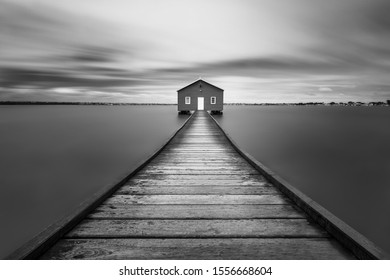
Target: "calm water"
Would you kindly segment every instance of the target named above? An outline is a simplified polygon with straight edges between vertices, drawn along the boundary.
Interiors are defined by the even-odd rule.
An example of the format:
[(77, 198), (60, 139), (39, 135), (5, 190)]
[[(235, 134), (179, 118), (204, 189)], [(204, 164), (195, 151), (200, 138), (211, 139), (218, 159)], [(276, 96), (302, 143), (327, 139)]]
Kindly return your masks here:
[(23, 243), (52, 223), (70, 212), (87, 197), (107, 184), (111, 185), (126, 175), (144, 159), (163, 144), (166, 139), (182, 124), (187, 117), (177, 116), (176, 106), (60, 106), (0, 106), (0, 258), (3, 258)]
[(275, 106), (266, 107), (254, 106), (226, 106), (223, 116), (217, 117), (220, 123), (238, 144), (242, 148), (282, 177), (370, 239), (390, 253), (390, 143), (390, 107), (297, 107)]

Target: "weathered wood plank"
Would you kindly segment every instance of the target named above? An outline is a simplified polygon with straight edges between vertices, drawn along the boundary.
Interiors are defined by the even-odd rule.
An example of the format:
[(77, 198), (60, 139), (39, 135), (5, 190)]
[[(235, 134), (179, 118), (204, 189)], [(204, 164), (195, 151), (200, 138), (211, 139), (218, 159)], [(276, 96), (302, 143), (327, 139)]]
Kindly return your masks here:
[(251, 168), (251, 166), (249, 166), (244, 162), (237, 161), (235, 162), (230, 161), (226, 160), (226, 161), (222, 160), (216, 161), (211, 160), (205, 161), (196, 160), (192, 161), (184, 160), (171, 160), (168, 159), (164, 160), (158, 160), (150, 164), (151, 167), (166, 167), (168, 168), (172, 166), (183, 168), (194, 166), (195, 167), (213, 167), (211, 166), (218, 167), (222, 166), (227, 167), (233, 167), (240, 168), (242, 167)]
[(317, 259), (331, 260), (346, 259), (354, 258), (344, 250), (340, 245), (333, 241), (326, 238), (268, 239), (255, 238), (235, 239), (216, 239), (211, 239), (66, 239), (62, 240), (54, 247), (41, 257), (44, 259), (144, 259), (244, 259), (258, 259), (281, 260), (300, 259), (306, 260)]
[(143, 171), (140, 171), (137, 175), (132, 178), (135, 180), (142, 180), (146, 181), (151, 180), (155, 180), (186, 181), (199, 181), (203, 180), (206, 181), (225, 181), (232, 180), (246, 182), (261, 182), (266, 180), (261, 175), (243, 174), (224, 174), (202, 175), (170, 175), (150, 174)]
[(268, 185), (264, 186), (248, 186), (244, 187), (240, 186), (200, 186), (196, 187), (180, 186), (168, 186), (164, 187), (160, 186), (149, 186), (143, 187), (126, 185), (117, 191), (116, 194), (127, 195), (153, 194), (176, 195), (209, 195), (213, 194), (226, 195), (235, 195), (239, 194), (246, 195), (253, 194), (251, 195), (260, 194), (275, 194), (280, 192), (276, 189)]
[(212, 152), (199, 151), (194, 150), (194, 151), (183, 150), (179, 150), (175, 151), (164, 150), (161, 154), (164, 155), (169, 154), (175, 156), (185, 155), (194, 156), (200, 156), (198, 155), (210, 157), (219, 156), (229, 157), (229, 156), (233, 157), (234, 156), (239, 156), (234, 150), (228, 151), (210, 151)]
[(228, 157), (220, 157), (216, 158), (198, 157), (200, 156), (194, 157), (175, 157), (161, 156), (156, 159), (152, 162), (157, 163), (162, 162), (162, 163), (166, 162), (191, 163), (228, 163), (232, 164), (237, 163), (247, 163), (241, 158), (234, 157), (236, 158)]
[(180, 147), (171, 147), (165, 150), (166, 151), (170, 152), (174, 152), (178, 150), (184, 150), (189, 152), (194, 151), (199, 151), (219, 152), (223, 151), (230, 152), (235, 152), (235, 150), (231, 147), (222, 147), (218, 144), (214, 143), (204, 143), (204, 145), (202, 146), (200, 146), (193, 144), (195, 146), (188, 146), (192, 144), (185, 144), (187, 146), (181, 146), (184, 145), (184, 144), (180, 143), (177, 145)]
[(239, 219), (243, 218), (247, 219), (272, 218), (305, 218), (302, 212), (289, 205), (141, 205), (143, 206), (136, 205), (112, 204), (104, 203), (93, 212), (88, 218), (114, 219)]
[(215, 154), (220, 155), (237, 155), (235, 151), (233, 150), (213, 150), (205, 148), (206, 149), (178, 149), (173, 151), (171, 150), (165, 150), (164, 153), (167, 152), (169, 152), (173, 154), (174, 155), (178, 155), (185, 154), (198, 156), (200, 154), (207, 155), (205, 156), (211, 157)]
[(233, 154), (229, 155), (221, 155), (209, 157), (210, 156), (199, 154), (194, 154), (183, 156), (179, 154), (177, 154), (169, 156), (169, 154), (161, 154), (158, 160), (174, 160), (187, 161), (191, 160), (200, 161), (228, 161), (232, 162), (234, 161), (238, 161), (242, 162), (242, 158), (238, 156)]
[(151, 164), (144, 168), (143, 171), (147, 170), (151, 170), (155, 171), (157, 170), (161, 171), (163, 170), (167, 171), (174, 170), (215, 170), (220, 171), (224, 170), (235, 171), (240, 171), (244, 172), (249, 171), (256, 171), (256, 175), (258, 173), (255, 169), (250, 166), (238, 165), (230, 164), (232, 165), (222, 165), (218, 164), (210, 165), (188, 165), (162, 165), (158, 164), (158, 165)]
[(193, 158), (216, 159), (222, 158), (235, 159), (243, 159), (238, 154), (233, 152), (231, 153), (203, 153), (205, 154), (199, 153), (189, 153), (183, 157), (183, 153), (176, 153), (164, 151), (160, 153), (159, 157), (165, 157), (172, 158), (170, 157), (177, 158), (183, 158), (181, 159), (188, 158)]
[(188, 151), (195, 150), (207, 150), (226, 151), (231, 151), (235, 152), (235, 150), (231, 147), (221, 147), (221, 145), (214, 143), (204, 143), (203, 145), (193, 144), (183, 144), (181, 143), (176, 146), (178, 147), (170, 147), (164, 151), (168, 151), (173, 152), (178, 149), (185, 150), (190, 150)]
[[(221, 133), (205, 133), (201, 134), (187, 133), (186, 134), (182, 134), (177, 136), (174, 140), (176, 140), (174, 141), (186, 139), (184, 140), (194, 140), (213, 139), (218, 140), (226, 143), (225, 140), (224, 135)], [(169, 143), (174, 143), (172, 142), (171, 142)]]
[(210, 169), (212, 170), (204, 169), (191, 169), (187, 168), (189, 169), (145, 169), (142, 174), (149, 175), (255, 175), (259, 174), (255, 171), (251, 170), (226, 170)]
[(312, 226), (306, 219), (252, 219), (244, 220), (240, 219), (236, 220), (171, 220), (111, 220), (85, 219), (79, 226), (68, 233), (65, 238), (114, 238), (159, 237), (177, 237), (194, 238), (217, 237), (227, 237), (231, 238), (244, 237), (249, 238), (260, 237), (275, 238), (320, 237), (327, 237), (326, 232), (317, 227)]
[(114, 204), (288, 204), (289, 202), (285, 198), (285, 197), (279, 194), (248, 195), (125, 195), (115, 194), (106, 200), (105, 203)]
[(186, 139), (188, 138), (175, 139), (175, 142), (170, 143), (169, 149), (174, 147), (179, 148), (183, 145), (183, 147), (199, 146), (203, 145), (208, 146), (218, 146), (221, 148), (232, 148), (232, 146), (230, 145), (226, 145), (226, 141), (224, 144), (223, 138), (219, 139), (202, 137), (197, 137), (200, 139), (195, 139), (193, 137)]
[(131, 179), (126, 183), (127, 185), (140, 186), (187, 186), (195, 187), (196, 186), (211, 186), (209, 185), (218, 186), (262, 186), (267, 183), (266, 181), (252, 180), (241, 180), (237, 179), (225, 180), (200, 179), (196, 180), (173, 180), (151, 179)]
[(207, 164), (222, 165), (234, 165), (239, 166), (244, 165), (248, 166), (246, 162), (239, 159), (235, 160), (219, 159), (200, 159), (192, 158), (194, 159), (187, 158), (183, 159), (177, 158), (160, 158), (155, 160), (152, 164), (154, 165), (154, 164), (162, 166), (171, 164), (178, 165), (186, 164), (187, 165), (191, 164), (195, 165), (200, 164), (209, 165)]
[[(189, 140), (194, 140), (211, 139), (219, 140), (220, 141), (226, 143), (225, 140), (224, 135), (220, 133), (213, 133), (209, 132), (211, 133), (196, 134), (192, 133), (185, 133), (187, 134), (183, 135), (184, 134), (176, 136), (174, 140), (177, 141), (184, 139)], [(172, 141), (171, 143), (173, 143)]]
[(161, 161), (159, 162), (154, 162), (148, 165), (148, 167), (152, 168), (167, 169), (185, 169), (189, 168), (192, 169), (213, 168), (234, 169), (239, 169), (246, 168), (253, 169), (251, 166), (245, 163), (215, 162), (209, 162), (211, 161), (205, 162), (180, 162), (180, 164), (176, 164), (179, 162)]
[(171, 170), (195, 170), (193, 171), (200, 170), (225, 170), (239, 171), (241, 170), (246, 171), (250, 171), (254, 170), (251, 167), (244, 164), (236, 164), (238, 165), (226, 163), (221, 168), (221, 164), (217, 163), (205, 163), (199, 162), (195, 164), (193, 163), (185, 163), (178, 164), (167, 162), (164, 163), (158, 164), (153, 164), (149, 166), (150, 170), (166, 170), (164, 171)]
[(154, 169), (167, 170), (175, 168), (175, 169), (179, 169), (183, 170), (188, 169), (201, 169), (205, 167), (209, 170), (209, 168), (217, 170), (249, 170), (247, 169), (258, 171), (251, 167), (251, 166), (244, 163), (240, 163), (234, 164), (236, 163), (223, 162), (225, 163), (217, 162), (210, 162), (212, 161), (204, 162), (200, 161), (196, 162), (180, 162), (183, 164), (175, 164), (171, 162), (167, 161), (163, 161), (165, 162), (153, 163), (147, 166), (147, 168)]
[(201, 152), (187, 153), (188, 154), (177, 152), (179, 153), (169, 153), (163, 152), (160, 154), (161, 158), (168, 159), (166, 158), (181, 159), (193, 159), (214, 160), (228, 159), (235, 160), (242, 160), (242, 158), (237, 154), (233, 152), (231, 153), (199, 153)]

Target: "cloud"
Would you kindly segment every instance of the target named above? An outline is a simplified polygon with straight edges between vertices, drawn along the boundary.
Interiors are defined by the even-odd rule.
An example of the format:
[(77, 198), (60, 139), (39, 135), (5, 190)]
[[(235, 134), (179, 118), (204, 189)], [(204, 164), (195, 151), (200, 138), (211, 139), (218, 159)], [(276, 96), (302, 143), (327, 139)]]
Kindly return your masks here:
[(76, 62), (85, 63), (101, 63), (112, 62), (116, 60), (116, 55), (122, 53), (122, 51), (113, 48), (97, 46), (80, 46), (74, 50), (72, 54), (68, 57), (64, 57), (67, 59), (75, 60)]
[(64, 87), (90, 87), (94, 88), (116, 86), (125, 86), (138, 84), (144, 82), (136, 79), (123, 78), (125, 72), (118, 70), (119, 75), (101, 75), (101, 72), (95, 73), (92, 69), (88, 72), (75, 71), (78, 69), (72, 69), (74, 71), (53, 69), (54, 70), (38, 70), (14, 68), (0, 68), (0, 86), (5, 88), (8, 87), (27, 87), (27, 86), (43, 88)]
[(333, 90), (331, 88), (327, 87), (322, 87), (318, 88), (318, 91), (327, 92), (332, 92)]

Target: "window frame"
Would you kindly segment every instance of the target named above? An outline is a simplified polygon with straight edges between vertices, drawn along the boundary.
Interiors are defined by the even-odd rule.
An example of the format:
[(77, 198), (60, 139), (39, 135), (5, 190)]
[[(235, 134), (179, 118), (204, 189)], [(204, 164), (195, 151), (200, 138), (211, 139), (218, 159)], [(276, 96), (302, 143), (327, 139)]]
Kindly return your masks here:
[[(210, 104), (215, 105), (216, 103), (216, 96), (211, 96), (210, 100)], [(214, 101), (213, 103), (213, 99), (214, 97)]]
[(185, 103), (186, 105), (190, 105), (191, 103), (191, 97), (189, 96), (185, 96)]

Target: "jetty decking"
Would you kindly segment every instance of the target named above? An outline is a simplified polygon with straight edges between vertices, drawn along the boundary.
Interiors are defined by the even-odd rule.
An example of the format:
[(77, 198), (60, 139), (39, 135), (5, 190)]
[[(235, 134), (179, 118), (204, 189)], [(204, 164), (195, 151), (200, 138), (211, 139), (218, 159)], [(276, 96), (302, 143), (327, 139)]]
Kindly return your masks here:
[(341, 245), (269, 182), (237, 152), (207, 112), (198, 111), (160, 153), (135, 175), (41, 256), (42, 259), (350, 259), (355, 257), (350, 251)]

